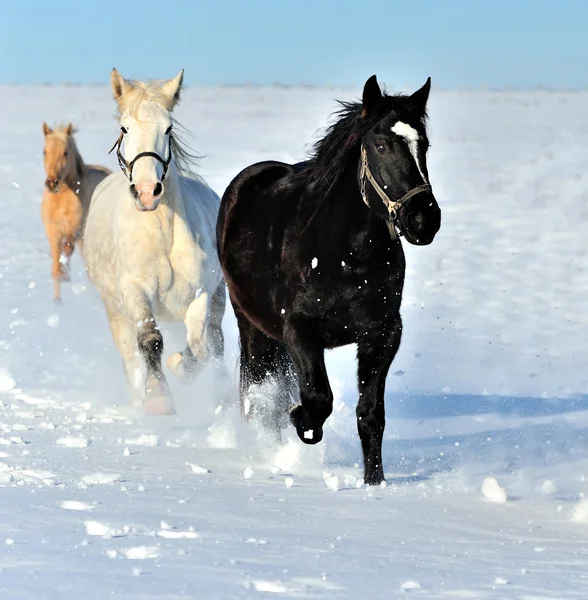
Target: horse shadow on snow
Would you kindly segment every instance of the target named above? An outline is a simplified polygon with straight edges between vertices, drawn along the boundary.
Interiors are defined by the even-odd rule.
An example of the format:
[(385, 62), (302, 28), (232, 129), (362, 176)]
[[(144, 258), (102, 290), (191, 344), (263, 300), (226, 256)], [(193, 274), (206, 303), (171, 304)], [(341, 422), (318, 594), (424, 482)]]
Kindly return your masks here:
[[(577, 396), (569, 398), (551, 398), (448, 394), (434, 396), (421, 394), (413, 395), (390, 393), (386, 395), (387, 421), (383, 447), (383, 461), (388, 484), (413, 484), (428, 480), (436, 474), (453, 472), (471, 463), (485, 465), (489, 472), (497, 470), (508, 474), (527, 467), (554, 466), (588, 456), (588, 396)], [(354, 468), (361, 460), (361, 449), (358, 442), (347, 428), (341, 434), (341, 428), (328, 427), (325, 433), (325, 465), (331, 468)], [(344, 407), (351, 412), (354, 405)]]

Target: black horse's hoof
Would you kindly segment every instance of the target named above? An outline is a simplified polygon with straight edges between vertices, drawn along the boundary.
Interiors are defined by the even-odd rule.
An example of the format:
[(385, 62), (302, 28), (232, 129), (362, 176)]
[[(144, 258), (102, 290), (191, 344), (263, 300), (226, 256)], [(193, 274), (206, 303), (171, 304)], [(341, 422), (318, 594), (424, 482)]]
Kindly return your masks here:
[(323, 438), (323, 429), (322, 424), (314, 423), (309, 421), (302, 405), (298, 404), (290, 410), (290, 419), (296, 430), (300, 440), (306, 444), (313, 445), (319, 443)]
[(364, 477), (364, 485), (367, 486), (382, 486), (382, 484), (385, 484), (385, 479), (382, 474), (382, 476), (378, 476)]
[(297, 433), (300, 439), (305, 443), (309, 445), (313, 445), (317, 444), (322, 441), (323, 437), (323, 430), (321, 426), (316, 426), (308, 429), (302, 428), (297, 428)]
[(364, 472), (364, 484), (367, 486), (379, 486), (385, 483), (384, 471), (381, 463), (376, 465), (368, 465), (368, 468)]

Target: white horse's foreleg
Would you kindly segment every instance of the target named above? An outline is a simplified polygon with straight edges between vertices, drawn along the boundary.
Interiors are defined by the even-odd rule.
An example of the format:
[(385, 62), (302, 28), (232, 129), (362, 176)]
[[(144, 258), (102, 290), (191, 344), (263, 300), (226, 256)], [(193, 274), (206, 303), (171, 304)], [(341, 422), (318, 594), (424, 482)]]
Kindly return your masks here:
[(136, 331), (136, 344), (145, 361), (147, 369), (145, 389), (144, 408), (145, 412), (153, 415), (174, 414), (173, 401), (161, 364), (161, 359), (163, 351), (163, 337), (157, 325), (147, 296), (138, 288), (128, 286), (122, 293), (126, 313), (130, 321), (135, 323)]
[(182, 353), (178, 352), (171, 355), (168, 360), (168, 366), (180, 379), (185, 379), (196, 373), (199, 366), (207, 360), (209, 354), (207, 336), (207, 326), (209, 321), (210, 307), (210, 295), (206, 292), (202, 292), (192, 301), (187, 310), (184, 322), (187, 330), (187, 347)]
[(110, 328), (115, 343), (122, 357), (124, 370), (131, 395), (131, 401), (134, 407), (141, 407), (145, 395), (146, 365), (139, 352), (137, 341), (136, 329), (130, 321), (123, 315), (107, 305), (106, 310)]

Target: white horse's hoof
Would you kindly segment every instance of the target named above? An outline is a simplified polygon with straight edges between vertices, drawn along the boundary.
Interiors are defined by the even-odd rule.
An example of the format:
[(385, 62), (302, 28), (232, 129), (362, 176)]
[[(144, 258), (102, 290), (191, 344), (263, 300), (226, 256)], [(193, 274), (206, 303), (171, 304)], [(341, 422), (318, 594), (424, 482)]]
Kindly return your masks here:
[(143, 407), (144, 413), (148, 416), (160, 416), (173, 415), (177, 414), (174, 408), (172, 398), (165, 396), (154, 396), (156, 397), (146, 398), (143, 403)]
[(190, 359), (186, 359), (181, 352), (176, 352), (169, 357), (167, 361), (167, 368), (182, 382), (186, 384), (196, 373), (197, 360), (190, 361)]
[(167, 361), (167, 368), (171, 371), (177, 376), (181, 378), (185, 376), (182, 363), (184, 359), (181, 352), (175, 352), (174, 354), (170, 355)]

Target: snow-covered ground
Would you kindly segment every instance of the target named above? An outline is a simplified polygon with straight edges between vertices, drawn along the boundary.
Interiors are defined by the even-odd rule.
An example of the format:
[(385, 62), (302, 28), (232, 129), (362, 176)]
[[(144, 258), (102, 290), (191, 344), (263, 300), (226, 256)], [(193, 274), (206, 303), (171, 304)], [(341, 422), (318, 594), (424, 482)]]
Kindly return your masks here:
[[(0, 596), (3, 600), (84, 599), (229, 599), (279, 596), (294, 598), (496, 598), (529, 600), (588, 597), (588, 311), (583, 310), (588, 294), (588, 93), (432, 92), (429, 171), (443, 214), (443, 226), (432, 247), (407, 247), (408, 275), (403, 307), (405, 338), (388, 380), (385, 461), (387, 488), (359, 487), (361, 454), (355, 426), (354, 347), (328, 353), (328, 365), (337, 402), (321, 445), (305, 448), (290, 431), (281, 450), (259, 444), (253, 431), (240, 423), (236, 408), (219, 412), (208, 374), (186, 387), (171, 380), (179, 415), (155, 419), (134, 415), (127, 404), (120, 358), (113, 346), (102, 306), (77, 257), (60, 308), (51, 303), (50, 259), (39, 213), (43, 185), (41, 122), (72, 121), (81, 129), (75, 138), (86, 161), (117, 167), (107, 152), (118, 135), (109, 88), (0, 87), (0, 280)], [(360, 90), (197, 88), (186, 90), (176, 115), (195, 135), (191, 145), (204, 156), (198, 170), (220, 194), (238, 170), (261, 159), (299, 161), (335, 107), (334, 98), (354, 99)], [(235, 374), (237, 341), (235, 320), (229, 307), (224, 323), (229, 368)], [(167, 353), (182, 348), (181, 328), (164, 329)]]

